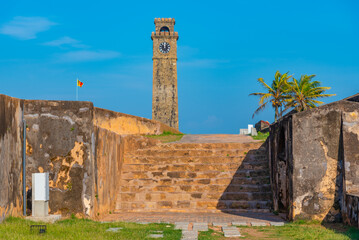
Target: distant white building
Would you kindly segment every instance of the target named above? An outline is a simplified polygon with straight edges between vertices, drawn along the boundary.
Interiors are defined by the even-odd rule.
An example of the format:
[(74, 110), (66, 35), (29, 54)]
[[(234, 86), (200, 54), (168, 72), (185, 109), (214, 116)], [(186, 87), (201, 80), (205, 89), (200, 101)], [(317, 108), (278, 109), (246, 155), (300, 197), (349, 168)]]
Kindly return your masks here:
[(251, 136), (255, 135), (256, 137), (257, 133), (257, 132), (253, 125), (254, 124), (248, 124), (248, 128), (246, 129), (240, 129), (240, 133), (238, 134), (243, 135), (253, 135)]

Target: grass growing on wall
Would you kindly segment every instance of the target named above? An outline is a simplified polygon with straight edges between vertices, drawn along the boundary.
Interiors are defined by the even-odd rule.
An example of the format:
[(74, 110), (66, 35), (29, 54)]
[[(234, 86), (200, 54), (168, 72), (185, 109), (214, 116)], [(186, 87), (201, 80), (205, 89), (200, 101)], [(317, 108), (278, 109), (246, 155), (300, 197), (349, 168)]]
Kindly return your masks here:
[(253, 136), (251, 137), (255, 140), (260, 140), (264, 141), (268, 138), (269, 134), (269, 132), (266, 133), (258, 132), (258, 135), (257, 136)]
[(181, 140), (181, 138), (185, 135), (181, 133), (177, 134), (173, 133), (169, 131), (164, 131), (162, 134), (158, 135), (146, 135), (146, 137), (148, 137), (160, 140), (163, 143), (173, 142)]

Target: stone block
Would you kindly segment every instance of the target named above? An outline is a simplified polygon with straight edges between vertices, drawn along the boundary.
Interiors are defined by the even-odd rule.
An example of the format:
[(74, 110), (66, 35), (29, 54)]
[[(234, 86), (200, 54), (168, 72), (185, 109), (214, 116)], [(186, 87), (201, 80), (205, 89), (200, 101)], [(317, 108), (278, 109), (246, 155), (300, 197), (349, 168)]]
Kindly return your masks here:
[(285, 222), (270, 222), (268, 223), (272, 226), (284, 226), (285, 224)]
[(118, 227), (116, 228), (110, 228), (105, 231), (107, 232), (118, 232), (123, 229), (122, 227)]
[(61, 215), (46, 215), (48, 216), (41, 217), (27, 216), (26, 219), (31, 221), (38, 222), (53, 223), (61, 219)]
[(220, 222), (213, 222), (212, 225), (215, 226), (220, 226), (221, 227), (230, 225), (228, 223)]
[(160, 201), (156, 204), (161, 208), (172, 208), (173, 204), (172, 202), (168, 201)]
[(188, 231), (184, 230), (182, 232), (183, 238), (198, 237), (198, 231), (192, 230), (193, 231), (186, 230)]
[(177, 201), (177, 207), (180, 208), (189, 208), (190, 206), (190, 201)]
[(153, 191), (157, 191), (168, 192), (173, 192), (175, 191), (174, 187), (168, 186), (157, 186), (153, 188)]
[(148, 238), (162, 238), (165, 236), (162, 234), (150, 234), (149, 233)]
[(232, 225), (237, 226), (248, 226), (248, 223), (243, 221), (244, 222), (232, 222)]
[(265, 222), (251, 222), (251, 226), (267, 226), (267, 223)]
[(121, 200), (124, 201), (134, 201), (135, 199), (136, 194), (134, 193), (121, 193)]
[(192, 196), (191, 197), (194, 199), (201, 199), (202, 197), (202, 193), (194, 193), (190, 195)]
[(196, 231), (208, 231), (208, 223), (193, 223), (193, 230)]

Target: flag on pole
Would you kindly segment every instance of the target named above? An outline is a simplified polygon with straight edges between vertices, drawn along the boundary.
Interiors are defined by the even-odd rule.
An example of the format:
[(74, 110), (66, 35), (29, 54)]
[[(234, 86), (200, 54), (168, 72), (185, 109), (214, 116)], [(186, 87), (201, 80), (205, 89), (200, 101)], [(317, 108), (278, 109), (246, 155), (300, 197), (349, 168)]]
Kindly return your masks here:
[(82, 87), (83, 86), (83, 82), (82, 82), (77, 79), (77, 86)]

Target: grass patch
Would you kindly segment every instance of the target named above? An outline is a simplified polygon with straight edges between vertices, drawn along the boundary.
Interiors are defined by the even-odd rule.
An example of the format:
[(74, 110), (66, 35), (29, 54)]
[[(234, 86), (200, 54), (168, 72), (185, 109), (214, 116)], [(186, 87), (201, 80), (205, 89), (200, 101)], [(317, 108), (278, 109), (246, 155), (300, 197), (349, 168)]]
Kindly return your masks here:
[(268, 138), (269, 134), (269, 132), (266, 133), (258, 132), (258, 135), (257, 136), (253, 136), (251, 137), (255, 140), (260, 140), (264, 141)]
[(158, 135), (145, 135), (146, 137), (153, 138), (159, 140), (163, 143), (173, 142), (181, 140), (181, 138), (185, 135), (181, 133), (178, 134), (174, 133), (173, 133), (169, 131), (164, 131), (162, 134)]
[(340, 223), (326, 225), (322, 225), (318, 222), (299, 221), (292, 223), (286, 224), (285, 226), (279, 227), (239, 227), (240, 233), (247, 239), (255, 240), (256, 239), (280, 239), (287, 240), (291, 239), (322, 240), (330, 239), (341, 240), (359, 239), (359, 230), (355, 228), (346, 226)]
[(224, 236), (222, 232), (216, 231), (212, 229), (209, 229), (209, 231), (203, 232), (199, 232), (198, 239), (199, 240), (215, 240), (224, 239)]
[[(174, 230), (174, 226), (169, 224), (148, 224), (144, 225), (133, 223), (116, 222), (112, 223), (102, 223), (84, 219), (70, 219), (59, 221), (53, 224), (47, 224), (47, 232), (44, 234), (39, 234), (34, 232), (30, 232), (30, 225), (40, 224), (27, 220), (10, 217), (0, 224), (0, 239), (64, 239), (69, 240), (76, 239), (116, 239), (125, 240), (129, 239), (138, 240), (149, 239), (147, 236), (155, 231), (163, 231), (164, 239), (179, 240), (181, 237), (181, 230)], [(106, 232), (107, 228), (122, 227), (123, 229), (118, 232)]]
[[(39, 234), (34, 232), (30, 232), (30, 225), (40, 224), (19, 218), (9, 217), (0, 225), (0, 239), (62, 239), (71, 240), (84, 239), (88, 240), (95, 239), (117, 239), (122, 240), (127, 239), (136, 240), (149, 239), (148, 236), (156, 231), (163, 231), (164, 239), (169, 240), (181, 240), (181, 230), (175, 230), (173, 224), (148, 224), (144, 225), (140, 224), (123, 222), (101, 223), (90, 220), (73, 218), (60, 221), (53, 224), (47, 224), (47, 232), (44, 234)], [(245, 239), (257, 240), (258, 239), (281, 239), (286, 240), (293, 239), (324, 240), (331, 239), (342, 240), (359, 239), (359, 230), (339, 223), (333, 224), (320, 224), (319, 222), (299, 221), (287, 224), (281, 227), (238, 227), (241, 234)], [(222, 232), (211, 229), (206, 232), (199, 232), (199, 240), (225, 240)], [(118, 232), (106, 232), (106, 229), (119, 227), (124, 228)]]

